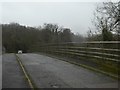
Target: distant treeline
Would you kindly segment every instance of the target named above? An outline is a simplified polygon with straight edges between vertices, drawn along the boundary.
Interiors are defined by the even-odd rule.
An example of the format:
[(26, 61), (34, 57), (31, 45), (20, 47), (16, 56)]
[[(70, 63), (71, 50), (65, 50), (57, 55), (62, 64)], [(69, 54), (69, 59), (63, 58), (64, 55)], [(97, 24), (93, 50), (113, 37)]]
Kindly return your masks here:
[[(120, 1), (115, 3), (113, 2), (103, 2), (101, 5), (97, 6), (94, 14), (94, 18), (93, 22), (95, 27), (95, 32), (91, 29), (87, 32), (87, 36), (85, 37), (81, 36), (80, 34), (76, 34), (72, 33), (71, 29), (58, 26), (57, 24), (44, 24), (43, 26), (35, 27), (24, 26), (17, 23), (3, 24), (0, 25), (1, 27), (2, 25), (2, 32), (3, 50), (7, 52), (16, 52), (20, 49), (21, 49), (25, 52), (28, 52), (36, 46), (38, 47), (41, 45), (51, 43), (58, 43), (75, 42), (81, 42), (86, 40), (89, 41), (120, 41)], [(36, 49), (38, 49), (37, 47)]]
[(57, 43), (74, 42), (80, 42), (84, 40), (84, 38), (80, 35), (75, 35), (74, 32), (73, 34), (69, 28), (63, 28), (62, 26), (62, 28), (55, 24), (44, 24), (44, 26), (40, 27), (34, 27), (24, 26), (17, 23), (11, 23), (9, 24), (2, 24), (2, 42), (4, 50), (6, 50), (6, 52), (16, 52), (21, 49), (25, 52), (29, 52), (32, 47), (36, 45), (38, 46), (38, 45), (50, 43)]
[(119, 41), (120, 39), (120, 35), (116, 33), (117, 34), (114, 34), (110, 32), (106, 32), (97, 34), (90, 32), (88, 32), (88, 36), (84, 37), (83, 36), (79, 34), (75, 34), (71, 32), (71, 29), (58, 26), (57, 24), (44, 24), (43, 26), (37, 27), (32, 27), (21, 25), (17, 23), (12, 23), (8, 24), (1, 24), (2, 28), (2, 42), (3, 50), (7, 52), (17, 52), (19, 50), (23, 50), (25, 52), (30, 52), (32, 48), (34, 50), (35, 47), (35, 51), (40, 45), (51, 43), (55, 43), (59, 44), (60, 43), (73, 42), (77, 42), (77, 43), (85, 41)]

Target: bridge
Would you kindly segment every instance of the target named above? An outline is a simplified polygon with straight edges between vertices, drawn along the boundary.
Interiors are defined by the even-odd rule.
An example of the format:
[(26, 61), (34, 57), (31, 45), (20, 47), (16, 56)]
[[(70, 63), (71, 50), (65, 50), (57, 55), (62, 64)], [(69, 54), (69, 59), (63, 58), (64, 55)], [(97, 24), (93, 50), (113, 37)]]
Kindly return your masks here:
[(17, 54), (13, 53), (4, 53), (3, 56), (3, 64), (2, 62), (3, 68), (3, 74), (2, 87), (5, 88), (34, 88), (32, 89), (39, 88), (118, 88), (119, 77), (119, 73), (120, 69), (118, 65), (120, 61), (119, 58), (120, 50), (118, 46), (119, 46), (120, 42), (118, 41), (95, 41), (93, 42), (87, 42), (77, 43), (71, 42), (73, 43), (55, 43), (57, 44), (52, 43), (45, 45), (47, 44), (42, 44), (37, 46), (33, 46), (33, 48), (31, 48), (30, 53)]

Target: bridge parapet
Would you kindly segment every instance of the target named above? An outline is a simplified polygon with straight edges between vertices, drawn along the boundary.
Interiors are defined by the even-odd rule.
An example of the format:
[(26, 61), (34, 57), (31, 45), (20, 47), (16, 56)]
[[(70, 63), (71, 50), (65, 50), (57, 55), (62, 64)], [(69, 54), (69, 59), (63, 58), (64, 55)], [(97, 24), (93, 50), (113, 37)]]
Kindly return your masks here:
[[(77, 43), (73, 42), (63, 43), (58, 44), (60, 43), (53, 44), (55, 43), (44, 44), (39, 46), (36, 46), (38, 51), (39, 52), (48, 53), (54, 55), (61, 56), (74, 59), (74, 61), (78, 63), (82, 63), (87, 64), (93, 67), (97, 68), (106, 72), (112, 73), (113, 74), (118, 75), (118, 74), (120, 71), (119, 67), (118, 66), (119, 62), (120, 64), (120, 41), (93, 41), (91, 42), (85, 42)], [(85, 63), (86, 62), (88, 63)]]

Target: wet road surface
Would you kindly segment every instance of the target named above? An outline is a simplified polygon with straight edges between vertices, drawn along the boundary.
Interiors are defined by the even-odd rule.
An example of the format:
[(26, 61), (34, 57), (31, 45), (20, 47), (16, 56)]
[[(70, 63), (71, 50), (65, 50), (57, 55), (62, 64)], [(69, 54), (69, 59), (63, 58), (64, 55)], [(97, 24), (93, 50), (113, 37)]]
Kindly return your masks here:
[(19, 56), (25, 67), (27, 71), (38, 88), (118, 88), (118, 81), (107, 76), (99, 73), (97, 73), (93, 71), (88, 70), (79, 66), (74, 65), (67, 62), (52, 58), (47, 56), (36, 54), (21, 54), (17, 55)]
[(25, 77), (16, 59), (15, 54), (4, 54), (2, 57), (2, 88), (29, 88), (27, 81), (26, 82)]

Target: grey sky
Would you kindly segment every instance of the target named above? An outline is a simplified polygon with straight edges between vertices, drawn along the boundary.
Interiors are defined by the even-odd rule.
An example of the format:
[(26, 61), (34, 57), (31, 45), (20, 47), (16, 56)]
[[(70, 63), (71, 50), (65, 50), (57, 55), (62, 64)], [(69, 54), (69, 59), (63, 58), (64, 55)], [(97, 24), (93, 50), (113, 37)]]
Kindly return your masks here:
[(84, 34), (88, 31), (88, 27), (91, 27), (92, 25), (91, 21), (93, 18), (93, 11), (94, 11), (96, 6), (95, 3), (96, 2), (25, 2), (5, 2), (3, 3), (2, 4), (2, 23), (16, 22), (21, 24), (23, 25), (36, 26), (43, 25), (45, 23), (54, 23), (64, 27), (68, 27), (69, 28), (75, 33), (79, 32), (80, 34)]

